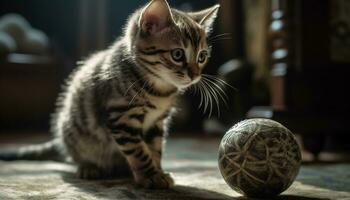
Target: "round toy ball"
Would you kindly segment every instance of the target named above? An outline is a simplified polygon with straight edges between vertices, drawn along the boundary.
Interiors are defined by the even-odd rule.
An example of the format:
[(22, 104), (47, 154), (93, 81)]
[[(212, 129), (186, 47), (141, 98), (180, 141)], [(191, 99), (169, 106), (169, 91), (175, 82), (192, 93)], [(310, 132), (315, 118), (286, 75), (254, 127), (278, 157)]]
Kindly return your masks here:
[(223, 177), (229, 186), (236, 191), (246, 196), (259, 198), (264, 197), (272, 197), (278, 195), (289, 187), (293, 182), (298, 174), (301, 162), (301, 152), (295, 137), (288, 129), (276, 121), (265, 119), (248, 119), (240, 122), (227, 131), (221, 142), (219, 149), (219, 168)]

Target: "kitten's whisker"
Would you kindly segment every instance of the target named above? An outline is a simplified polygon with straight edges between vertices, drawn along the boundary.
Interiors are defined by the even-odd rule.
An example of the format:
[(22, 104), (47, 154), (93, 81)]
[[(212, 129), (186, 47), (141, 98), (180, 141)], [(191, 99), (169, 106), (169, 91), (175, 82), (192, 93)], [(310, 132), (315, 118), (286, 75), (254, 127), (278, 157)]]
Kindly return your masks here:
[(212, 105), (211, 96), (210, 95), (207, 87), (204, 83), (203, 81), (203, 85), (205, 93), (207, 97), (207, 107), (209, 111), (209, 113), (211, 113), (211, 109)]
[(220, 34), (213, 36), (208, 39), (209, 41), (214, 39), (226, 36), (232, 36), (232, 33), (223, 33), (221, 34)]
[(217, 109), (218, 113), (217, 111), (218, 114), (218, 117), (220, 117), (220, 111), (219, 98), (217, 92), (210, 83), (207, 79), (204, 79), (204, 81), (210, 89), (212, 91), (211, 94), (212, 95), (214, 99), (218, 110)]
[(209, 119), (211, 117), (212, 107), (211, 94), (209, 88), (208, 90), (208, 86), (204, 79), (202, 79), (203, 85), (204, 85), (209, 98), (210, 104), (211, 105), (209, 111)]
[(211, 116), (211, 114), (213, 110), (213, 101), (211, 97), (210, 90), (209, 90), (207, 85), (205, 83), (203, 80), (203, 84), (207, 86), (205, 86), (205, 89), (207, 93), (209, 102), (208, 107), (209, 105), (209, 119)]
[(218, 117), (220, 117), (221, 113), (220, 107), (221, 101), (225, 104), (226, 107), (228, 107), (228, 102), (229, 98), (226, 92), (223, 87), (227, 86), (235, 90), (238, 90), (224, 81), (216, 77), (211, 75), (203, 74), (203, 77), (199, 83), (193, 86), (195, 94), (196, 94), (198, 89), (198, 91), (201, 99), (198, 108), (201, 108), (203, 105), (203, 115), (208, 109), (209, 111), (209, 115), (208, 113), (209, 119), (212, 115), (213, 113), (214, 103), (217, 110)]
[(208, 107), (209, 103), (209, 101), (207, 93), (206, 88), (202, 81), (200, 82), (203, 90), (204, 102), (204, 113), (205, 113)]
[(209, 79), (205, 77), (203, 78), (208, 81), (212, 84), (214, 85), (212, 86), (218, 89), (217, 95), (218, 94), (224, 103), (225, 103), (226, 107), (228, 107), (228, 103), (227, 102), (229, 98), (228, 97), (226, 93), (217, 83), (212, 80)]
[(209, 119), (211, 117), (213, 104), (212, 101), (213, 94), (211, 93), (213, 92), (212, 89), (204, 79), (203, 82), (206, 86), (208, 91), (208, 94), (210, 95), (211, 107), (210, 105)]
[(225, 35), (218, 35), (217, 37), (213, 37), (208, 40), (211, 41), (216, 39), (221, 38), (227, 37), (225, 38), (231, 37), (232, 39), (232, 35), (231, 34), (227, 34)]
[(220, 82), (220, 83), (229, 87), (237, 92), (238, 92), (238, 89), (233, 86), (229, 84), (223, 80), (215, 76), (207, 74), (203, 74), (203, 76), (214, 80)]
[(203, 81), (203, 86), (204, 84), (205, 88), (208, 98), (210, 104), (208, 105), (210, 105), (209, 109), (210, 107), (209, 112), (209, 118), (210, 118), (212, 114), (213, 105), (213, 101), (212, 97), (213, 98), (211, 89), (207, 82), (206, 83), (204, 79)]
[[(222, 87), (228, 87), (234, 90), (234, 91), (238, 91), (238, 89), (237, 89), (224, 81), (223, 80), (211, 75), (207, 75), (203, 76), (205, 77), (213, 82), (214, 85), (220, 90), (219, 94), (224, 102), (226, 107), (228, 107), (228, 105), (227, 100), (229, 99), (226, 93), (223, 89)], [(223, 94), (225, 97), (225, 98), (222, 96)]]
[[(227, 103), (228, 97), (223, 89), (214, 82), (209, 79), (207, 79), (205, 80), (212, 84), (211, 87), (212, 87), (214, 92), (217, 97), (217, 101), (218, 105), (217, 104), (218, 110), (218, 117), (220, 117), (220, 100), (222, 100), (227, 107)], [(216, 87), (219, 90), (215, 90)]]
[(136, 97), (137, 96), (143, 91), (145, 86), (146, 86), (147, 82), (144, 83), (144, 84), (139, 90), (133, 97), (129, 103), (129, 105), (131, 105), (135, 99)]
[(198, 94), (197, 93), (197, 85), (195, 84), (190, 86), (192, 87), (190, 88), (193, 88), (194, 92), (194, 95)]
[(208, 42), (211, 44), (213, 44), (219, 41), (228, 40), (232, 40), (232, 38), (220, 38), (216, 39)]
[(224, 34), (219, 34), (212, 37), (208, 39), (208, 43), (212, 44), (218, 41), (225, 40), (231, 40), (233, 38), (231, 33), (222, 33)]
[(202, 106), (203, 102), (203, 95), (202, 88), (201, 84), (198, 84), (199, 94), (200, 92), (200, 96), (201, 100), (200, 98), (200, 103), (198, 107), (199, 108)]
[(142, 78), (141, 78), (137, 80), (131, 84), (124, 94), (124, 96), (126, 96), (128, 92), (132, 89), (135, 84), (140, 81), (144, 79)]
[(190, 90), (195, 96), (197, 92), (197, 88), (195, 84), (190, 86)]
[(219, 38), (216, 38), (212, 40), (207, 41), (210, 43), (211, 43), (222, 40), (229, 40), (234, 38), (231, 37), (223, 37)]
[(203, 115), (205, 112), (204, 108), (205, 102), (205, 98), (204, 93), (203, 89), (204, 90), (201, 82), (199, 82), (201, 97), (201, 101), (199, 107), (203, 107)]

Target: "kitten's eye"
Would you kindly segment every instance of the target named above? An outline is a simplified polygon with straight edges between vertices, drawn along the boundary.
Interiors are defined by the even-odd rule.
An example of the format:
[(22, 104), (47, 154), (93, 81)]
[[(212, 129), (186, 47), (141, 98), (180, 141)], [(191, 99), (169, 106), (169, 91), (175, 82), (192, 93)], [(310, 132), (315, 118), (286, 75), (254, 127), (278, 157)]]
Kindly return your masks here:
[(171, 52), (171, 56), (174, 61), (177, 62), (181, 62), (185, 60), (185, 53), (183, 49), (177, 48), (178, 49), (173, 49)]
[(202, 63), (201, 64), (206, 62), (208, 56), (208, 52), (204, 50), (200, 52), (199, 55), (198, 59), (198, 63)]

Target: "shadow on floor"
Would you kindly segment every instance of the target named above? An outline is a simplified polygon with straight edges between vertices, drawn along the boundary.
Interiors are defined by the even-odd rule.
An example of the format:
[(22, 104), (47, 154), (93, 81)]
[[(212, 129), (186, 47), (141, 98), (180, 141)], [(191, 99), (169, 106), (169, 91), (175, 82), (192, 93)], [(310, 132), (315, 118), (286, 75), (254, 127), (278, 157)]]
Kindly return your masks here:
[(326, 198), (314, 198), (302, 196), (294, 195), (279, 195), (279, 196), (272, 198), (268, 198), (262, 199), (256, 198), (240, 197), (236, 199), (238, 200), (330, 200)]
[[(98, 198), (112, 199), (116, 199), (117, 196), (119, 200), (150, 199), (159, 200), (163, 199), (172, 200), (179, 200), (177, 199), (186, 200), (258, 200), (258, 198), (239, 197), (235, 197), (213, 191), (208, 190), (194, 187), (179, 185), (167, 190), (148, 190), (136, 187), (133, 182), (132, 178), (128, 178), (109, 180), (99, 180), (93, 181), (81, 180), (74, 177), (74, 174), (67, 173), (63, 175), (64, 180), (70, 184), (78, 189)], [(302, 196), (294, 195), (281, 195), (274, 198), (267, 198), (273, 200), (327, 200), (327, 198), (314, 198)]]
[(180, 185), (177, 185), (170, 189), (164, 190), (148, 190), (137, 187), (133, 182), (132, 178), (128, 178), (109, 180), (95, 180), (93, 181), (83, 180), (75, 178), (74, 174), (67, 173), (62, 176), (64, 181), (68, 183), (81, 191), (97, 198), (111, 199), (126, 200), (152, 199), (157, 200), (161, 200), (165, 199), (170, 200), (179, 200), (177, 199), (186, 200), (234, 200), (234, 197), (212, 191), (199, 188)]

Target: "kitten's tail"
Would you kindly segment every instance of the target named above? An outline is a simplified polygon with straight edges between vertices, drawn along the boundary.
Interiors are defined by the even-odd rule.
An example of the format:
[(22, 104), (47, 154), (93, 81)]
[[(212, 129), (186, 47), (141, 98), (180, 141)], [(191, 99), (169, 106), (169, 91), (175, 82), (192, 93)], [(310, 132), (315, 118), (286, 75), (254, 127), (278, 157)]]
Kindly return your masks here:
[(64, 157), (61, 152), (60, 149), (61, 143), (57, 140), (51, 140), (51, 141), (41, 144), (26, 146), (23, 147), (0, 149), (0, 160), (8, 161), (21, 160), (47, 160), (60, 161), (64, 161)]

